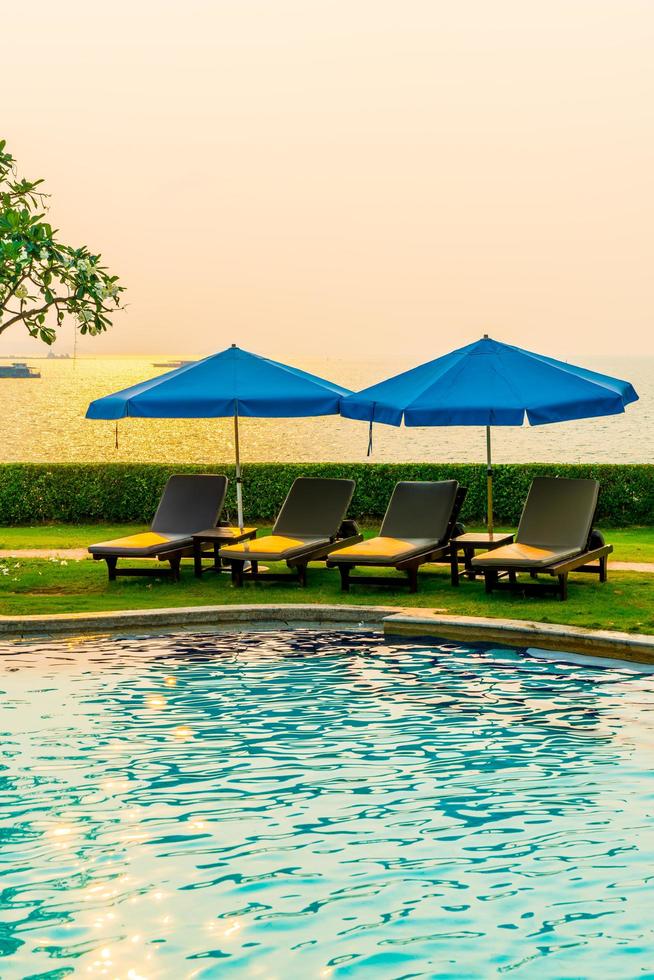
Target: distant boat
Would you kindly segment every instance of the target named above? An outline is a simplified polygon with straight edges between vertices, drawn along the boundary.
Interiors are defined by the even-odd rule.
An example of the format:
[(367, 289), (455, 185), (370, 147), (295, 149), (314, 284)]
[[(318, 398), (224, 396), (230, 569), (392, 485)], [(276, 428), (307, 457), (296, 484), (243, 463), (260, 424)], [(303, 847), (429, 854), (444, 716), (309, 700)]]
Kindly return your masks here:
[(47, 355), (47, 359), (70, 359), (70, 353), (64, 353), (58, 354), (51, 351)]
[(18, 361), (8, 365), (0, 365), (0, 378), (41, 378), (41, 373), (30, 367), (27, 363)]
[(153, 362), (153, 366), (158, 367), (165, 367), (170, 369), (180, 367), (194, 362), (190, 360), (172, 360), (174, 361), (157, 362)]

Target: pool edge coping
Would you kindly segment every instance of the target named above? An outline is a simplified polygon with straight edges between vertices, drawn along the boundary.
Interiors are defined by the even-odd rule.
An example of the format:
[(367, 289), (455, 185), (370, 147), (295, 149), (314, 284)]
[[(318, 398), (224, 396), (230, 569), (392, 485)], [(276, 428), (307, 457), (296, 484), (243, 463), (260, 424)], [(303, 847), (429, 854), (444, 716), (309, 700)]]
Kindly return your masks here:
[(180, 607), (69, 614), (46, 614), (23, 617), (0, 617), (0, 637), (14, 638), (107, 632), (133, 629), (150, 630), (174, 627), (183, 628), (207, 626), (211, 628), (264, 624), (291, 625), (295, 624), (369, 626), (382, 628), (386, 637), (401, 639), (435, 638), (502, 643), (515, 646), (536, 646), (543, 649), (625, 659), (645, 663), (654, 663), (654, 635), (628, 633), (522, 620), (441, 614), (438, 610), (429, 612), (379, 605), (301, 604), (238, 604)]
[(494, 642), (523, 647), (535, 647), (546, 650), (612, 658), (654, 665), (654, 635), (592, 629), (561, 624), (509, 619), (435, 614), (430, 616), (397, 613), (383, 618), (384, 634), (390, 638), (439, 638), (471, 641)]
[(368, 606), (313, 604), (233, 604), (89, 612), (79, 613), (44, 614), (20, 617), (0, 617), (0, 637), (40, 636), (103, 631), (113, 632), (129, 628), (156, 629), (160, 627), (221, 626), (266, 623), (292, 624), (305, 622), (330, 624), (381, 625), (384, 617), (398, 609), (388, 606)]

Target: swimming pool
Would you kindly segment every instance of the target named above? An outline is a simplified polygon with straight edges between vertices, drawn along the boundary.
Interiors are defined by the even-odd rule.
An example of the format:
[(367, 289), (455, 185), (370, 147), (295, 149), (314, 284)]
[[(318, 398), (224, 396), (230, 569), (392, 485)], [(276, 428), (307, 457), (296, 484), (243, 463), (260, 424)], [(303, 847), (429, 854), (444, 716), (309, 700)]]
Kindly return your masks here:
[(403, 978), (428, 977), (651, 977), (654, 963), (651, 897), (654, 886), (654, 677), (625, 670), (541, 661), (516, 650), (440, 644), (390, 645), (374, 633), (306, 630), (0, 644), (0, 977), (121, 977)]

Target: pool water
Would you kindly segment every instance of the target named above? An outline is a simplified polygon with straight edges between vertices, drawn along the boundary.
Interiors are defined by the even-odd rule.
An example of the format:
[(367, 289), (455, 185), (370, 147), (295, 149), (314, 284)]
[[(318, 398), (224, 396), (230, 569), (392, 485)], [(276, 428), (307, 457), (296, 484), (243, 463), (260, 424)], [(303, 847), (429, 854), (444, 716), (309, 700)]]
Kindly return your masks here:
[(600, 668), (535, 659), (520, 651), (452, 644), (392, 645), (369, 633), (289, 631), (0, 644), (0, 974), (1, 978), (138, 977), (382, 978), (515, 976), (553, 978), (654, 976), (654, 677), (618, 667)]

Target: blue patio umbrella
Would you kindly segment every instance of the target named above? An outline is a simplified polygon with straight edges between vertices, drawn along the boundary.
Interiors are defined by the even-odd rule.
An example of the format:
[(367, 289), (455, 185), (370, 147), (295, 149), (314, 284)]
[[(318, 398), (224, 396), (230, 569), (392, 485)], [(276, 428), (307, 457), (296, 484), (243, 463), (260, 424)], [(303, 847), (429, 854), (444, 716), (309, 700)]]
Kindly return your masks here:
[(352, 392), (301, 370), (246, 351), (233, 345), (223, 351), (91, 402), (86, 414), (86, 418), (116, 420), (125, 417), (166, 418), (202, 418), (233, 417), (234, 425), (237, 503), (239, 527), (243, 527), (242, 481), (239, 442), (239, 417), (280, 418), (321, 416), (339, 413), (342, 398)]
[(482, 339), (347, 397), (342, 402), (341, 415), (350, 418), (370, 421), (370, 427), (376, 421), (398, 426), (404, 421), (405, 426), (486, 426), (487, 460), (488, 532), (493, 531), (491, 426), (523, 425), (525, 418), (533, 425), (623, 413), (626, 405), (639, 398), (630, 383), (493, 340), (487, 334)]

